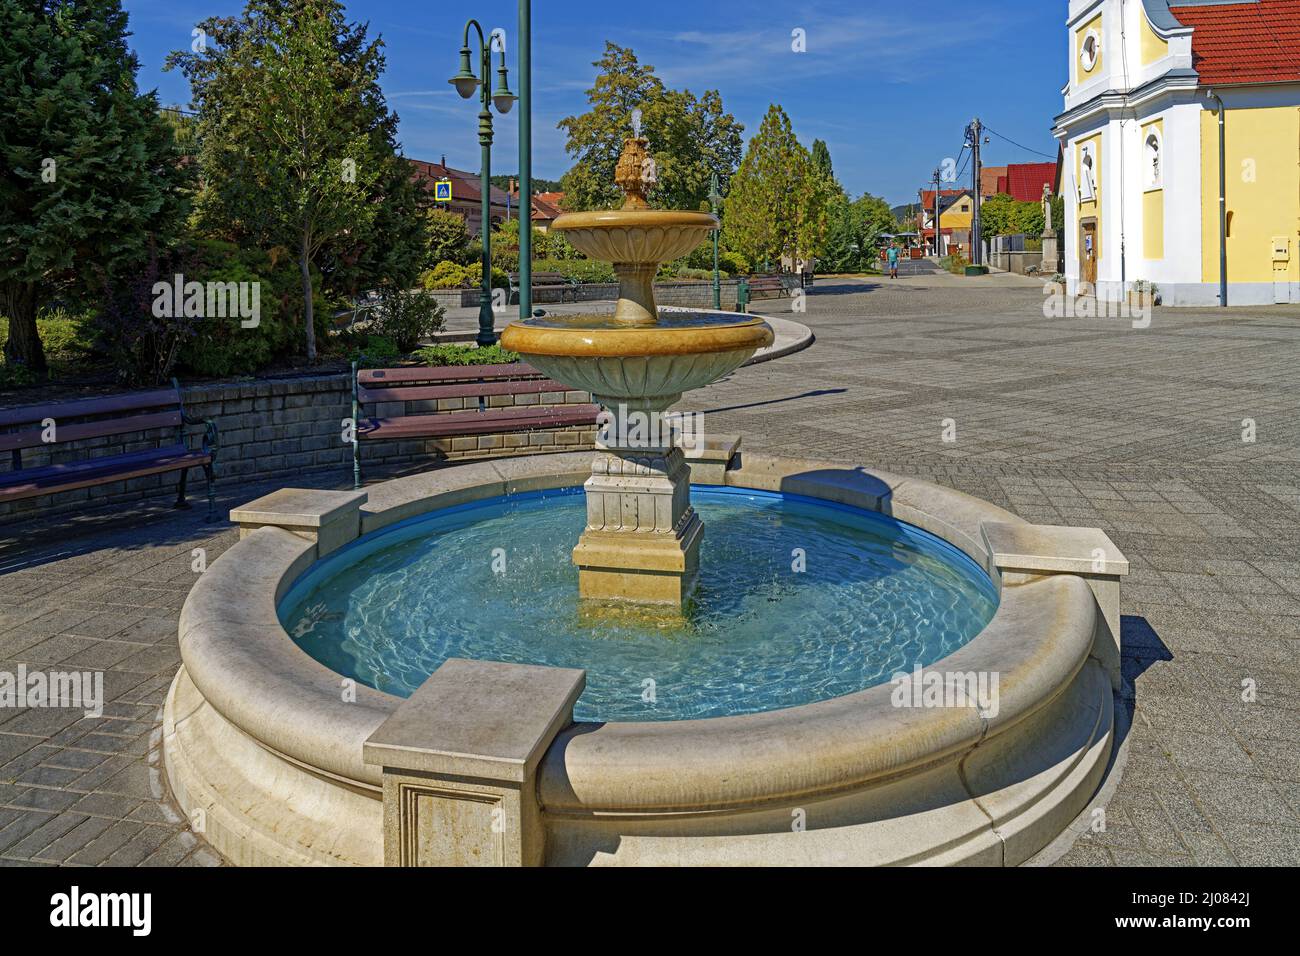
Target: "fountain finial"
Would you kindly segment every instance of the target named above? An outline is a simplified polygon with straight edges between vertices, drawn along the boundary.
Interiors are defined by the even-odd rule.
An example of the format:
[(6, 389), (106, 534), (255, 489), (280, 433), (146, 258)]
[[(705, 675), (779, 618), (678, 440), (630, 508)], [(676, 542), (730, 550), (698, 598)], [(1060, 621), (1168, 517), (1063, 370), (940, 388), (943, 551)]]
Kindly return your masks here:
[(615, 181), (626, 196), (622, 209), (627, 210), (647, 209), (651, 207), (645, 196), (657, 182), (657, 169), (655, 161), (650, 153), (648, 139), (639, 135), (625, 139), (622, 152), (615, 169)]

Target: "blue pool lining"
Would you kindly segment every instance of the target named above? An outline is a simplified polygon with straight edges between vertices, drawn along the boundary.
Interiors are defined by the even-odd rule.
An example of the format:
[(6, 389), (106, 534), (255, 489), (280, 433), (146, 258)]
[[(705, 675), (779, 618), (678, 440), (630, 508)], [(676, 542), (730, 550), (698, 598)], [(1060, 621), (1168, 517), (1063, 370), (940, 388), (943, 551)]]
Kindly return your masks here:
[[(293, 583), (277, 606), (283, 625), (283, 611), (297, 606), (305, 595), (322, 581), (332, 577), (344, 568), (360, 561), (377, 551), (417, 536), (421, 526), (435, 525), (449, 518), (469, 512), (536, 500), (569, 497), (583, 494), (584, 488), (580, 486), (530, 491), (486, 498), (438, 509), (402, 520), (353, 541), (313, 564)], [(984, 568), (958, 548), (937, 535), (880, 512), (811, 496), (738, 487), (692, 484), (692, 493), (697, 490), (707, 496), (737, 497), (760, 501), (803, 504), (814, 508), (834, 510), (887, 527), (903, 540), (923, 551), (930, 550), (939, 552), (938, 556), (973, 573), (972, 577), (982, 585), (987, 584), (989, 598), (997, 602), (997, 590)]]

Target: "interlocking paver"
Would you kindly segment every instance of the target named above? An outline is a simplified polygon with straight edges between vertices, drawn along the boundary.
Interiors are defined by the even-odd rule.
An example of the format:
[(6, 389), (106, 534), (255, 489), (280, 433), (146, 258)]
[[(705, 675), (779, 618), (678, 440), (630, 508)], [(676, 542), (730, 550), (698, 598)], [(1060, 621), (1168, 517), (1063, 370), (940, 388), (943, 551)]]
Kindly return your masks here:
[[(1104, 832), (1085, 832), (1057, 863), (1074, 866), (1296, 863), (1300, 858), (1300, 416), (1293, 379), (1300, 360), (1300, 309), (1158, 310), (1147, 330), (1118, 319), (1047, 319), (1038, 284), (999, 275), (971, 281), (934, 273), (898, 280), (820, 280), (799, 316), (818, 336), (812, 349), (740, 371), (687, 399), (682, 407), (704, 411), (708, 431), (743, 433), (745, 449), (846, 460), (946, 484), (1043, 523), (1080, 523), (1104, 528), (1133, 562), (1124, 590), (1122, 722), (1128, 726), (1126, 767), (1107, 805)], [(200, 512), (172, 513), (162, 500), (97, 517), (0, 529), (0, 669), (28, 666), (104, 669), (107, 704), (100, 718), (59, 711), (0, 712), (0, 864), (54, 862), (117, 865), (213, 865), (221, 859), (188, 829), (166, 793), (156, 748), (162, 697), (177, 666), (177, 612), (193, 580), (190, 550), (205, 547), (209, 564), (237, 539), (230, 527), (203, 525)], [(284, 484), (346, 488), (349, 475), (324, 473), (276, 483), (221, 486), (226, 509)], [(1243, 419), (1256, 423), (1256, 441), (1242, 441)], [(956, 424), (956, 442), (943, 442), (945, 418)], [(786, 301), (756, 306), (788, 313)]]

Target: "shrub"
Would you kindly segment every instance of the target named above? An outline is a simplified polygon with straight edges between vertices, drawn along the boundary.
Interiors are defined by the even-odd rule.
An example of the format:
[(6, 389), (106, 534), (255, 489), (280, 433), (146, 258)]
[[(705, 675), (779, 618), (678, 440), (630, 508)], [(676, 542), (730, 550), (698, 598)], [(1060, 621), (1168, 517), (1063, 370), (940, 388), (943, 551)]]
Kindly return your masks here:
[[(442, 262), (421, 276), (421, 284), (426, 290), (449, 289), (470, 289), (479, 287), (482, 273), (481, 262), (473, 262), (465, 266), (460, 266), (450, 262)], [(494, 266), (492, 276), (493, 288), (509, 288), (508, 273)]]
[(751, 264), (747, 258), (740, 253), (729, 250), (721, 250), (719, 256), (719, 268), (732, 276), (751, 274)]
[(174, 274), (195, 274), (198, 259), (193, 249), (172, 253), (162, 260), (154, 250), (145, 265), (134, 275), (117, 277), (105, 281), (102, 302), (92, 322), (95, 349), (102, 354), (113, 368), (119, 383), (128, 386), (155, 386), (167, 381), (176, 365), (182, 346), (195, 336), (198, 319), (184, 316), (157, 316), (154, 308), (156, 282), (170, 281)]
[(437, 263), (447, 260), (463, 266), (472, 260), (472, 254), (481, 254), (476, 250), (472, 250), (464, 219), (460, 215), (441, 209), (431, 209), (427, 215), (428, 224), (429, 258), (425, 261)]
[[(80, 315), (62, 308), (58, 307), (40, 312), (37, 318), (37, 328), (46, 356), (74, 355), (88, 351), (93, 345), (93, 334), (88, 315)], [(8, 337), (8, 319), (0, 315), (0, 344)]]
[(465, 267), (451, 261), (441, 261), (432, 269), (427, 271), (421, 275), (421, 284), (427, 290), (463, 288), (467, 285)]
[(559, 260), (576, 260), (582, 258), (580, 253), (574, 248), (562, 231), (553, 230), (545, 233), (534, 232), (533, 251), (535, 257), (544, 259)]
[(389, 287), (380, 290), (379, 299), (370, 328), (373, 334), (391, 340), (401, 353), (408, 353), (417, 347), (421, 340), (442, 331), (444, 326), (445, 310), (433, 296), (420, 292), (408, 292)]
[(492, 263), (494, 270), (501, 270), (505, 272), (513, 272), (518, 270), (519, 262), (519, 250), (518, 246), (494, 240), (492, 247)]
[(348, 358), (363, 368), (386, 367), (393, 365), (401, 355), (401, 351), (393, 340), (384, 336), (371, 334), (366, 336), (365, 343), (361, 348), (354, 348), (349, 354)]
[[(482, 269), (480, 262), (475, 262), (465, 268), (465, 288), (477, 288), (481, 285)], [(494, 266), (492, 270), (492, 288), (509, 288), (509, 278), (507, 272)]]
[[(267, 278), (273, 270), (268, 259), (258, 254), (213, 246), (207, 250), (207, 265), (194, 272), (194, 278), (204, 282), (251, 283), (258, 302), (257, 326), (249, 326), (238, 316), (207, 316), (196, 323), (194, 337), (183, 345), (180, 355), (180, 365), (201, 376), (222, 377), (252, 374), (272, 363), (298, 341), (297, 324), (285, 320), (281, 297), (275, 294), (272, 282)], [(315, 304), (318, 316), (329, 313), (319, 298)], [(221, 255), (229, 255), (227, 262), (216, 264)]]
[(453, 343), (431, 346), (420, 349), (415, 356), (426, 365), (434, 367), (503, 364), (508, 364), (519, 361), (519, 354), (504, 349), (497, 343), (485, 347)]
[(958, 275), (963, 275), (966, 266), (970, 264), (960, 250), (956, 250), (940, 260), (940, 265), (952, 273)]
[(583, 258), (585, 259), (567, 260), (541, 259), (534, 261), (532, 268), (534, 273), (543, 272), (557, 272), (572, 280), (587, 283), (611, 283), (618, 280), (611, 263)]
[(6, 389), (33, 386), (38, 383), (38, 376), (28, 366), (21, 364), (11, 365), (6, 362), (0, 362), (0, 389)]

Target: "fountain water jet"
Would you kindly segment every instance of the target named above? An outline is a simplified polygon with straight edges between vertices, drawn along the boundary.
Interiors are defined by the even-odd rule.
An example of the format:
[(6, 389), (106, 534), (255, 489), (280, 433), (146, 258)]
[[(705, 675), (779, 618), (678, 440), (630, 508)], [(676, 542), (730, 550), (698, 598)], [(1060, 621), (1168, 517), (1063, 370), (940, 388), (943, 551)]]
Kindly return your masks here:
[(626, 138), (614, 178), (627, 197), (621, 209), (560, 215), (552, 226), (588, 257), (611, 262), (619, 279), (619, 298), (613, 315), (528, 318), (511, 322), (500, 342), (555, 380), (589, 392), (605, 408), (590, 477), (585, 483), (588, 522), (573, 553), (581, 597), (599, 600), (680, 607), (688, 601), (696, 579), (702, 522), (690, 504), (690, 468), (669, 430), (655, 427), (684, 392), (708, 385), (735, 370), (775, 337), (764, 320), (740, 313), (660, 311), (654, 300), (653, 280), (661, 263), (685, 255), (719, 226), (715, 218), (707, 213), (650, 209), (646, 196), (657, 177), (646, 137)]

